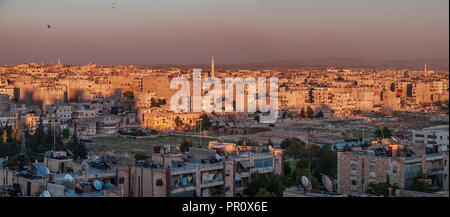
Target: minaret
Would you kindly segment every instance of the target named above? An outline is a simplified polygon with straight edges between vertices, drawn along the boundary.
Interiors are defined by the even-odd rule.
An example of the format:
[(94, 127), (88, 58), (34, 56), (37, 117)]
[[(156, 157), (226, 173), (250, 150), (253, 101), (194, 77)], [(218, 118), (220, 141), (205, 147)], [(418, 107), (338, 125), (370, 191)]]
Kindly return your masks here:
[(428, 65), (424, 64), (424, 75), (427, 76), (428, 75), (427, 70), (427, 66)]
[(215, 70), (214, 65), (214, 56), (212, 56), (211, 65), (211, 77), (214, 77)]
[(58, 65), (62, 64), (61, 63), (60, 58), (58, 58)]

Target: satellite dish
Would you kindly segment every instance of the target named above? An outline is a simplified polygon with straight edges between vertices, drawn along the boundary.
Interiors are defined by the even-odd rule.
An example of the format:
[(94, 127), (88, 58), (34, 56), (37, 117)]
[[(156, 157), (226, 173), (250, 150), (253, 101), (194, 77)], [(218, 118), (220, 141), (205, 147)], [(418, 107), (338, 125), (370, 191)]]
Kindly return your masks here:
[(110, 190), (110, 189), (114, 189), (115, 187), (115, 185), (108, 183), (105, 184), (105, 189)]
[(39, 196), (44, 197), (51, 197), (51, 194), (47, 191), (45, 191)]
[(97, 180), (96, 179), (93, 183), (94, 188), (96, 188), (94, 189), (98, 191), (102, 190), (103, 185), (101, 181)]
[(84, 192), (83, 188), (80, 184), (76, 184), (74, 188), (74, 191), (78, 194), (82, 194)]
[(328, 192), (333, 192), (333, 184), (329, 178), (329, 177), (323, 174), (322, 177), (322, 182)]
[(64, 179), (64, 180), (68, 182), (72, 182), (73, 181), (73, 177), (69, 174), (65, 174)]
[(301, 180), (302, 184), (306, 191), (308, 191), (312, 189), (312, 185), (310, 181), (306, 176), (302, 176)]

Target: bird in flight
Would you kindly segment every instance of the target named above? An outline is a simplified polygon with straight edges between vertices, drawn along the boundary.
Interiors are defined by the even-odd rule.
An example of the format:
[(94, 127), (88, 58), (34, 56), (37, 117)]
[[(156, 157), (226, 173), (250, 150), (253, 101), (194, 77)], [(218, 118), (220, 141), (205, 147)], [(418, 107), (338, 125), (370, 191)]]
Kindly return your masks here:
[(47, 24), (48, 29), (52, 28), (51, 27), (50, 24)]
[(112, 8), (115, 8), (115, 6), (118, 1), (117, 0), (112, 3)]

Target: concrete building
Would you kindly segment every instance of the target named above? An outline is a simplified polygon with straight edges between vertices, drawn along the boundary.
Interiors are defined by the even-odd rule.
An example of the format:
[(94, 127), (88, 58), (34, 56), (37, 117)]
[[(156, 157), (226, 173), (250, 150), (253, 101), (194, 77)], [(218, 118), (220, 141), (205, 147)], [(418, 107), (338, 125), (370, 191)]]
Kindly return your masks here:
[(447, 125), (442, 125), (438, 126), (430, 127), (419, 130), (415, 130), (413, 134), (413, 144), (417, 146), (425, 147), (434, 151), (435, 152), (443, 152), (448, 150), (449, 144), (449, 126)]
[(338, 167), (337, 171), (338, 187), (338, 192), (348, 194), (365, 194), (370, 184), (386, 183), (389, 177), (390, 184), (395, 185), (403, 189), (411, 186), (412, 180), (420, 174), (426, 173), (428, 178), (432, 180), (432, 186), (443, 187), (443, 170), (444, 158), (442, 153), (422, 155), (415, 155), (405, 156), (404, 152), (410, 152), (401, 147), (391, 147), (387, 146), (384, 150), (380, 149), (372, 150), (342, 152), (338, 152)]
[(444, 160), (443, 167), (444, 165), (443, 174), (443, 191), (449, 192), (449, 151), (445, 151), (444, 154)]

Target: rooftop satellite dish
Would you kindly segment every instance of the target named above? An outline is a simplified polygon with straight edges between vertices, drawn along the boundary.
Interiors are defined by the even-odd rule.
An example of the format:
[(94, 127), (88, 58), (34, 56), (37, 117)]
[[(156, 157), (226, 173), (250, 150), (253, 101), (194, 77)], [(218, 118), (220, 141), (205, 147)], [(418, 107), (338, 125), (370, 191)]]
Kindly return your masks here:
[(310, 191), (312, 189), (312, 185), (308, 178), (306, 176), (302, 176), (301, 180), (302, 184), (306, 191)]
[(72, 182), (73, 181), (73, 177), (69, 174), (65, 174), (64, 179), (64, 180), (68, 182)]
[(51, 197), (51, 194), (47, 191), (45, 191), (39, 196), (44, 197)]
[(80, 184), (76, 184), (74, 188), (75, 193), (80, 194), (82, 194), (84, 192), (83, 188)]
[(95, 180), (93, 183), (93, 185), (95, 189), (95, 190), (99, 191), (102, 190), (102, 186), (103, 186), (102, 182), (98, 180)]
[(322, 180), (323, 184), (328, 192), (333, 192), (333, 184), (331, 180), (330, 181), (329, 177), (323, 174), (322, 176)]
[(108, 183), (105, 184), (105, 189), (110, 190), (110, 189), (114, 189), (115, 187), (115, 185)]

